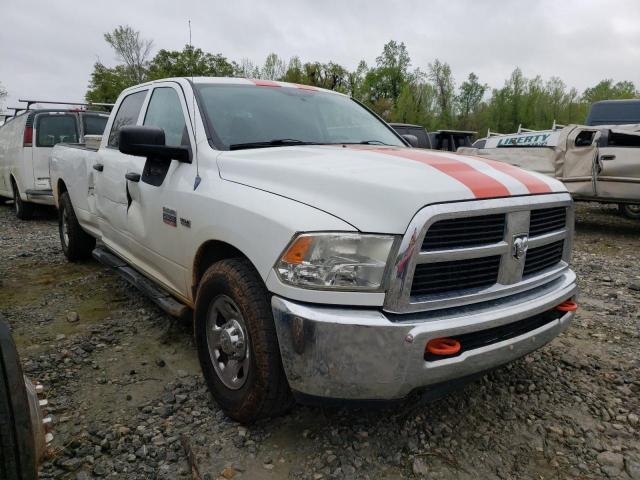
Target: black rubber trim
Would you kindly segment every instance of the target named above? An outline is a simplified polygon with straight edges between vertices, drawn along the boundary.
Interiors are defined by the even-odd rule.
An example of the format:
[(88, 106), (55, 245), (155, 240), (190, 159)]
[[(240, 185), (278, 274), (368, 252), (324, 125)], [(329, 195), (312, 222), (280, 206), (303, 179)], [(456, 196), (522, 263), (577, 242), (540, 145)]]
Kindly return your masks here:
[(37, 464), (35, 456), (35, 443), (27, 395), (20, 360), (8, 325), (0, 319), (0, 477), (9, 480), (32, 480), (37, 478)]

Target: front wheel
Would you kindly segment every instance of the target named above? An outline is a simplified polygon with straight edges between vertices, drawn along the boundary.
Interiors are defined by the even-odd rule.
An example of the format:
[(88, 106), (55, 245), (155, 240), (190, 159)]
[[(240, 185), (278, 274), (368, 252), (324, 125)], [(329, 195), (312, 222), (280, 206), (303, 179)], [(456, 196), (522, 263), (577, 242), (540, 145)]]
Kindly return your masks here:
[(618, 206), (621, 214), (627, 218), (636, 220), (640, 220), (640, 204), (619, 204)]
[(63, 252), (69, 261), (74, 262), (90, 259), (92, 251), (95, 247), (96, 240), (82, 229), (78, 221), (72, 206), (70, 198), (67, 192), (63, 192), (59, 199), (59, 232), (61, 244)]
[(293, 405), (293, 398), (282, 365), (268, 293), (262, 281), (251, 264), (245, 259), (230, 259), (215, 263), (205, 273), (198, 287), (194, 316), (196, 341), (201, 368), (209, 389), (217, 403), (228, 416), (242, 423), (251, 423), (259, 419), (276, 416), (285, 412)]

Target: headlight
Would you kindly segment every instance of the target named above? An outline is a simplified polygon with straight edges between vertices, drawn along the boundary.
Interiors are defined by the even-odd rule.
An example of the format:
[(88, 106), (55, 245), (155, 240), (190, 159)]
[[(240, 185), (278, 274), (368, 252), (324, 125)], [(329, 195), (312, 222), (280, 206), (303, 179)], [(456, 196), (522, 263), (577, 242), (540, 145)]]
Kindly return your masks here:
[(355, 290), (376, 290), (382, 288), (386, 267), (394, 240), (394, 236), (350, 233), (319, 233), (315, 234), (302, 234), (296, 237), (284, 253), (276, 266), (277, 273), (283, 282), (301, 287), (326, 289)]

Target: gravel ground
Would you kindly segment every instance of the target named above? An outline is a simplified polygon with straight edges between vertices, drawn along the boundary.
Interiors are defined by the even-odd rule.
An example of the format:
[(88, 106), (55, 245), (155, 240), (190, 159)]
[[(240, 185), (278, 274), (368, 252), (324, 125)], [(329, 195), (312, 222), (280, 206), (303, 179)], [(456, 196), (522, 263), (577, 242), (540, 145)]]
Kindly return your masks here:
[(640, 265), (637, 260), (640, 243), (640, 223), (621, 218), (614, 209), (595, 205), (578, 205), (574, 266), (579, 275), (581, 308), (573, 327), (542, 350), (486, 376), (449, 396), (425, 405), (406, 403), (383, 409), (323, 409), (297, 406), (289, 415), (244, 428), (224, 416), (209, 395), (202, 380), (189, 327), (175, 323), (124, 282), (96, 263), (67, 264), (60, 250), (55, 212), (44, 210), (37, 219), (27, 222), (15, 220), (10, 203), (0, 208), (0, 312), (11, 325), (27, 374), (45, 384), (55, 421), (54, 454), (41, 470), (41, 478), (86, 478), (150, 479), (194, 478), (185, 451), (191, 451), (201, 478), (280, 479), (384, 479), (407, 478), (452, 479), (599, 479), (603, 478), (640, 479)]

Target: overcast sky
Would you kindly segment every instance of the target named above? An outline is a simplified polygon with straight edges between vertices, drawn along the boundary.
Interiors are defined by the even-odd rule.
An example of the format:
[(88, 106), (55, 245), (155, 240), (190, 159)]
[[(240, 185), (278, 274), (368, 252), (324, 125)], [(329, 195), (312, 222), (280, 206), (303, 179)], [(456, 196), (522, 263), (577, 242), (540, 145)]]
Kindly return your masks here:
[(382, 1), (378, 0), (262, 0), (204, 1), (188, 0), (108, 0), (29, 0), (0, 0), (0, 81), (9, 93), (5, 106), (16, 106), (18, 98), (82, 100), (93, 65), (98, 59), (107, 66), (117, 62), (102, 35), (120, 24), (128, 24), (141, 31), (144, 37), (153, 39), (155, 49), (181, 49), (188, 40), (188, 19), (192, 20), (194, 45), (212, 53), (221, 53), (234, 61), (245, 57), (261, 64), (268, 53), (275, 52), (286, 59), (298, 54), (303, 61), (335, 61), (351, 69), (363, 58), (372, 65), (386, 42), (392, 39), (406, 43), (414, 66), (426, 70), (428, 63), (438, 58), (449, 63), (458, 84), (472, 71), (491, 86), (500, 86), (516, 66), (521, 67), (526, 77), (556, 75), (580, 91), (602, 79), (630, 80), (640, 87), (640, 0), (557, 1), (435, 0)]

